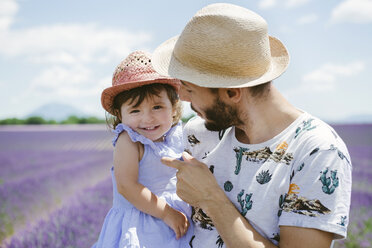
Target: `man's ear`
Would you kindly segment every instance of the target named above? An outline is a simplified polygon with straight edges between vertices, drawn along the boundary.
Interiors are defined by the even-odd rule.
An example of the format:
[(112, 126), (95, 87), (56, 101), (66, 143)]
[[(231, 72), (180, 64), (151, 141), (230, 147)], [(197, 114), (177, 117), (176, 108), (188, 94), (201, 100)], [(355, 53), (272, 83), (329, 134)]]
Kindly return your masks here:
[(240, 100), (242, 96), (242, 89), (238, 88), (220, 88), (220, 94), (225, 100), (232, 101), (234, 103), (238, 103)]

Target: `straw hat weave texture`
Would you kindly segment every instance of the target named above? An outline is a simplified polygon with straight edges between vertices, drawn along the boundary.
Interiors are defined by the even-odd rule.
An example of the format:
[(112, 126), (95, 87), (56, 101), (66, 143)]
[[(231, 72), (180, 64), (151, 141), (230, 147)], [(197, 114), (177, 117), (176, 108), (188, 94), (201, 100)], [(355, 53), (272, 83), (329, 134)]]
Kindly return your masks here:
[(289, 61), (289, 55), (284, 45), (277, 39), (268, 35), (267, 23), (261, 16), (249, 10), (236, 5), (220, 3), (209, 5), (197, 12), (188, 23), (181, 34), (168, 40), (159, 46), (153, 54), (153, 67), (161, 74), (181, 79), (203, 87), (220, 88), (229, 88), (248, 87), (268, 82), (280, 76), (287, 68)]
[(180, 81), (176, 79), (161, 75), (156, 72), (152, 66), (151, 60), (151, 56), (149, 53), (141, 51), (137, 51), (132, 53), (119, 64), (116, 68), (113, 74), (112, 81), (112, 86), (105, 89), (102, 93), (101, 98), (101, 102), (104, 109), (110, 113), (114, 115), (112, 107), (114, 99), (119, 93), (138, 87), (149, 84), (158, 83), (169, 84), (174, 87), (177, 91), (180, 86)]

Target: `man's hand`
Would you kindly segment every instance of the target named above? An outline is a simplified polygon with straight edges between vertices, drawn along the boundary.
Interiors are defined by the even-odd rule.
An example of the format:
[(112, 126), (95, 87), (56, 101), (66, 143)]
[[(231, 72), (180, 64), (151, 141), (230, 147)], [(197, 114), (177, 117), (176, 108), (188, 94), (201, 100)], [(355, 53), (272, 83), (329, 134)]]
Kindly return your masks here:
[(168, 158), (162, 158), (162, 162), (166, 165), (178, 169), (177, 176), (177, 193), (179, 197), (193, 206), (202, 208), (205, 213), (211, 218), (215, 227), (225, 243), (226, 247), (276, 247), (268, 240), (267, 240), (254, 230), (252, 226), (248, 222), (238, 211), (234, 205), (232, 204), (218, 184), (214, 176), (205, 164), (200, 162), (187, 153), (183, 153), (183, 157), (184, 161)]
[(166, 165), (177, 169), (177, 195), (183, 200), (193, 206), (203, 208), (203, 203), (208, 202), (208, 200), (213, 198), (212, 195), (221, 188), (219, 186), (213, 175), (208, 168), (204, 163), (200, 162), (184, 151), (182, 158), (183, 157), (184, 162), (173, 158), (163, 157), (161, 161)]

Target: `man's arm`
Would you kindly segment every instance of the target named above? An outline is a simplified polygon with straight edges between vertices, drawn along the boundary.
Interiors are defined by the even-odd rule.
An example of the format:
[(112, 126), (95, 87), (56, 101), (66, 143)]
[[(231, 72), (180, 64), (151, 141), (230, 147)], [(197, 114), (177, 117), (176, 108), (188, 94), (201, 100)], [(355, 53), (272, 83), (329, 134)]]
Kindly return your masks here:
[[(253, 248), (260, 247), (276, 247), (272, 242), (266, 239), (258, 233), (238, 211), (219, 186), (215, 178), (206, 165), (200, 162), (185, 152), (183, 156), (184, 161), (168, 158), (163, 158), (162, 161), (165, 165), (178, 169), (177, 176), (177, 193), (179, 197), (193, 206), (200, 207), (212, 220), (217, 230), (227, 247), (249, 247)], [(280, 247), (329, 247), (332, 239), (332, 235), (318, 230), (296, 227), (280, 227), (281, 235)]]
[(280, 226), (280, 238), (279, 247), (292, 248), (299, 247), (304, 248), (319, 247), (325, 247), (329, 248), (331, 244), (333, 237), (333, 233), (331, 233), (315, 229), (309, 228), (303, 228), (291, 226)]
[(226, 247), (250, 247), (254, 248), (259, 247), (276, 247), (274, 244), (259, 234), (239, 212), (236, 208), (226, 196), (224, 192), (218, 186), (218, 194), (217, 192), (211, 197), (210, 201), (201, 202), (200, 206), (203, 210), (211, 219), (218, 232), (226, 245)]

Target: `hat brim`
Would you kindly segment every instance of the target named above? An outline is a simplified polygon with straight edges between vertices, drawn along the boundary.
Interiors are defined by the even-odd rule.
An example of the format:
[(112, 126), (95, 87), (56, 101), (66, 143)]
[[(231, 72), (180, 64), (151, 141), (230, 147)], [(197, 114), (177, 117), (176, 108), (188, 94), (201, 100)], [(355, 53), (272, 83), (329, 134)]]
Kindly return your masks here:
[(109, 87), (104, 90), (101, 95), (101, 103), (104, 109), (108, 112), (113, 115), (115, 115), (115, 113), (113, 113), (113, 105), (114, 99), (119, 93), (138, 87), (155, 83), (168, 84), (172, 86), (178, 91), (180, 86), (179, 79), (159, 78), (158, 79), (130, 82), (123, 84)]
[(286, 69), (289, 63), (289, 55), (287, 50), (279, 39), (269, 36), (269, 40), (271, 52), (271, 63), (269, 68), (265, 73), (260, 76), (255, 78), (249, 77), (235, 77), (224, 75), (215, 74), (199, 70), (196, 68), (184, 65), (173, 56), (173, 50), (177, 41), (179, 36), (175, 36), (161, 44), (154, 52), (152, 56), (152, 63), (153, 67), (159, 74), (168, 76), (189, 82), (202, 87), (217, 88), (237, 88), (250, 87), (271, 81), (280, 76)]

